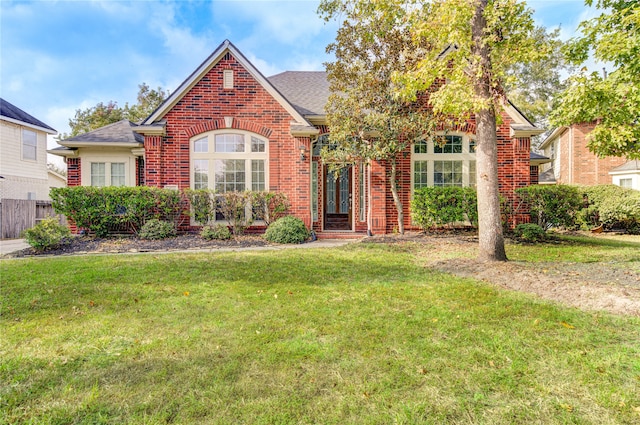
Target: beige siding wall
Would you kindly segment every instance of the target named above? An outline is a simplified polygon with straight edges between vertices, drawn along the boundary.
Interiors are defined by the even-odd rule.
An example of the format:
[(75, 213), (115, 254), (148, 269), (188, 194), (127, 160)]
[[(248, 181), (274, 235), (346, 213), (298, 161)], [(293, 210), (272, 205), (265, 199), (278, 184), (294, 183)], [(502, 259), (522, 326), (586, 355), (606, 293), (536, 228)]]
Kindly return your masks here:
[[(0, 175), (5, 178), (0, 180), (0, 198), (17, 199), (33, 199), (44, 200), (49, 199), (48, 194), (49, 190), (46, 163), (47, 159), (46, 146), (46, 133), (28, 128), (12, 123), (0, 119)], [(37, 137), (36, 160), (22, 159), (22, 128), (35, 132)]]
[(80, 148), (79, 151), (82, 166), (81, 171), (81, 180), (83, 186), (91, 186), (91, 163), (105, 163), (106, 179), (106, 185), (110, 186), (110, 163), (125, 163), (125, 186), (135, 186), (136, 166), (136, 158), (131, 152), (131, 148), (113, 148), (109, 149), (101, 148)]

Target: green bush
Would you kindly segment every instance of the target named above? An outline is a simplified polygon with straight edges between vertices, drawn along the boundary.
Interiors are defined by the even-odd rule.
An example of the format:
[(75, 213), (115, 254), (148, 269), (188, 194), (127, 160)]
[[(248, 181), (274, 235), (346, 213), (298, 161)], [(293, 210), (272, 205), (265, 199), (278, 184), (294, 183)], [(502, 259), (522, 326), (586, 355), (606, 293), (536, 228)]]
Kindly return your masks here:
[(268, 241), (276, 243), (301, 243), (308, 239), (310, 234), (303, 221), (297, 217), (291, 216), (284, 216), (272, 223), (267, 229), (264, 236)]
[(208, 224), (211, 220), (215, 219), (215, 199), (213, 190), (201, 189), (196, 190), (190, 189), (186, 189), (184, 193), (188, 200), (191, 206), (191, 210), (195, 221), (203, 225)]
[(514, 231), (514, 236), (520, 240), (527, 242), (538, 242), (542, 241), (546, 239), (546, 234), (544, 229), (537, 224), (531, 223), (521, 224), (517, 225)]
[(176, 227), (181, 215), (186, 206), (179, 191), (152, 187), (102, 187), (78, 186), (76, 187), (53, 188), (50, 193), (54, 210), (72, 220), (79, 229), (87, 229), (100, 237), (106, 236), (114, 229), (123, 229), (136, 234), (147, 220), (156, 219), (174, 222)]
[(477, 196), (475, 188), (449, 187), (426, 187), (415, 190), (410, 206), (413, 222), (425, 230), (438, 226), (450, 225), (463, 222), (468, 222), (473, 226), (477, 226), (478, 215), (477, 208)]
[[(614, 185), (599, 185), (601, 186), (583, 187), (581, 188), (588, 204), (585, 212), (583, 209), (582, 216), (587, 216), (592, 219), (592, 223), (583, 220), (586, 225), (592, 224), (603, 224), (606, 229), (621, 229), (633, 234), (640, 234), (640, 192), (630, 189), (624, 188)], [(593, 223), (596, 219), (598, 223)]]
[(210, 240), (227, 240), (232, 238), (232, 235), (228, 227), (220, 224), (213, 226), (204, 226), (200, 234), (203, 239)]
[(176, 236), (177, 233), (174, 224), (169, 222), (156, 219), (151, 219), (145, 223), (139, 231), (138, 236), (143, 239), (157, 240), (164, 239), (171, 237)]
[(256, 220), (262, 220), (268, 226), (279, 218), (285, 216), (290, 208), (290, 204), (285, 194), (277, 192), (263, 192), (250, 192), (250, 201), (252, 205), (253, 217)]
[(22, 235), (26, 240), (29, 245), (38, 251), (43, 251), (55, 248), (69, 242), (70, 235), (70, 231), (66, 226), (60, 225), (57, 218), (53, 217), (49, 217), (44, 219), (33, 227), (24, 231)]
[(522, 201), (528, 204), (532, 220), (545, 230), (554, 227), (574, 228), (576, 224), (576, 218), (577, 212), (583, 207), (583, 199), (578, 187), (566, 185), (533, 185), (515, 190)]

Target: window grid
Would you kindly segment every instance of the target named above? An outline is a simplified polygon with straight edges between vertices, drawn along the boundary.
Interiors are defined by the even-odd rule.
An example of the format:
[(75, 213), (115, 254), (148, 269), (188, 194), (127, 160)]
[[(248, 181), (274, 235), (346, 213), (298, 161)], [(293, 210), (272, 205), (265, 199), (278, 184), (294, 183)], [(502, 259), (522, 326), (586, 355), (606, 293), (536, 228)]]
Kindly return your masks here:
[(476, 186), (476, 167), (475, 156), (476, 141), (467, 135), (455, 135), (438, 136), (446, 143), (439, 147), (435, 138), (417, 141), (412, 145), (412, 189), (431, 186)]
[(265, 144), (264, 140), (256, 138), (257, 137), (251, 137), (251, 152), (256, 153), (261, 153), (265, 152)]
[(462, 187), (462, 161), (434, 161), (434, 186), (441, 186), (445, 187), (456, 186)]
[(111, 186), (125, 186), (126, 183), (125, 178), (125, 163), (111, 163)]
[(34, 132), (29, 130), (23, 129), (22, 134), (22, 158), (27, 160), (37, 161), (37, 134)]
[(106, 184), (106, 168), (105, 163), (91, 163), (91, 186), (100, 187), (104, 187)]
[(420, 188), (428, 186), (428, 161), (414, 161), (414, 188)]
[(220, 153), (236, 153), (245, 152), (245, 138), (243, 134), (224, 133), (226, 134), (219, 134), (215, 135), (215, 152)]
[(204, 153), (208, 152), (208, 139), (207, 137), (194, 141), (194, 152), (199, 153)]
[(619, 186), (623, 188), (632, 188), (632, 182), (633, 182), (632, 178), (623, 178), (619, 180)]
[(264, 160), (251, 160), (252, 174), (251, 182), (253, 191), (265, 191), (265, 173)]
[(219, 159), (214, 160), (215, 186), (215, 190), (220, 193), (231, 192), (236, 191), (240, 192), (246, 190), (245, 181), (245, 159), (232, 159), (224, 160)]
[(199, 189), (208, 189), (208, 173), (209, 169), (208, 165), (209, 161), (207, 160), (194, 160), (194, 189), (198, 190)]
[[(452, 154), (462, 153), (462, 145), (463, 141), (461, 136), (437, 136), (437, 140), (434, 144), (434, 153), (438, 154), (445, 153), (454, 153)], [(444, 140), (445, 144), (439, 144)]]

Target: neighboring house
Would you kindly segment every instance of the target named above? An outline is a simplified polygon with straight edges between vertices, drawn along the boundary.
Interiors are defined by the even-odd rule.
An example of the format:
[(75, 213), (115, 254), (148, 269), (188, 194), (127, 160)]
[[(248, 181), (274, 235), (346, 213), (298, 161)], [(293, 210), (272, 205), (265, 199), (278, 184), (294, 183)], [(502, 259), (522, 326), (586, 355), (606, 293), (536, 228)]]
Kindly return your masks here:
[(609, 172), (627, 162), (626, 158), (611, 157), (599, 158), (587, 149), (587, 135), (595, 128), (595, 123), (583, 123), (569, 126), (562, 126), (555, 129), (543, 142), (539, 148), (545, 156), (551, 158), (552, 162), (541, 167), (541, 173), (539, 178), (540, 184), (575, 184), (591, 186), (591, 185), (612, 184), (612, 178)]
[(631, 160), (620, 166), (612, 169), (609, 173), (612, 176), (613, 184), (623, 187), (638, 190), (640, 190), (640, 160)]
[(0, 199), (35, 200), (49, 200), (49, 183), (47, 169), (47, 134), (57, 134), (56, 130), (5, 100), (0, 98), (0, 177)]
[(67, 187), (67, 181), (66, 176), (63, 175), (49, 168), (47, 172), (48, 176), (48, 184), (50, 189), (53, 188)]
[[(388, 172), (385, 163), (357, 164), (334, 174), (320, 160), (320, 149), (329, 142), (324, 107), (330, 94), (326, 73), (289, 71), (265, 78), (233, 44), (226, 40), (175, 90), (161, 106), (139, 125), (124, 121), (60, 142), (62, 146), (49, 152), (66, 157), (68, 185), (144, 185), (171, 188), (207, 188), (219, 192), (253, 190), (267, 190), (285, 193), (291, 204), (291, 211), (321, 236), (326, 234), (366, 232), (368, 224), (373, 233), (391, 233), (396, 226), (396, 212), (389, 187)], [(417, 140), (399, 159), (399, 185), (405, 210), (406, 224), (411, 229), (409, 203), (414, 189), (425, 186), (475, 186), (475, 121), (471, 120), (445, 133), (445, 146), (436, 145), (430, 140)], [(537, 175), (537, 163), (530, 157), (530, 136), (542, 133), (510, 104), (506, 104), (502, 113), (502, 121), (498, 129), (499, 182), (501, 194), (512, 199), (516, 189), (531, 184), (531, 174)], [(516, 218), (526, 222), (526, 213)], [(367, 209), (372, 212), (367, 224)]]

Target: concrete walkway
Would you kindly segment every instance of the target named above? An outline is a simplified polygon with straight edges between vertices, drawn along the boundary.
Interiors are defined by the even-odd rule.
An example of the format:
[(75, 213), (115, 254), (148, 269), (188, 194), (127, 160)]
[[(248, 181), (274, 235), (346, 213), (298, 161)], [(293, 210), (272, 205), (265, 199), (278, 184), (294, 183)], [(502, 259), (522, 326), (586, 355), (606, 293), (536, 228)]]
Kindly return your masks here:
[(30, 247), (24, 239), (0, 239), (0, 255), (4, 255), (13, 252), (21, 250)]

